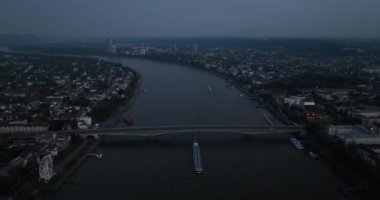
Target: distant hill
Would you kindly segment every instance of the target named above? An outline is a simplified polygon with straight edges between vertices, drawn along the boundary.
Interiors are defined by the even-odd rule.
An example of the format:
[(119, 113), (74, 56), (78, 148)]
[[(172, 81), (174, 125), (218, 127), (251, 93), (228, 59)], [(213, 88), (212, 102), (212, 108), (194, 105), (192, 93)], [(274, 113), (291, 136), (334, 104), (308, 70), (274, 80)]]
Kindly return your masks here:
[(5, 33), (0, 33), (0, 46), (13, 46), (28, 45), (26, 46), (34, 45), (38, 45), (55, 44), (59, 45), (62, 43), (68, 45), (66, 44), (75, 43), (81, 43), (85, 42), (95, 44), (102, 44), (102, 45), (106, 44), (106, 37), (80, 37), (62, 36), (40, 35), (27, 34)]
[[(120, 37), (115, 39), (116, 43), (141, 43), (159, 45), (177, 44), (177, 46), (187, 45), (188, 46), (196, 43), (200, 47), (209, 47), (232, 48), (253, 48), (272, 51), (275, 49), (282, 50), (293, 53), (316, 53), (320, 55), (336, 56), (337, 55), (354, 55), (370, 53), (380, 54), (380, 40), (368, 39), (348, 39), (308, 38), (217, 38), (161, 38), (126, 38)], [(357, 51), (362, 50), (364, 51), (362, 53)]]
[(41, 37), (30, 34), (19, 34), (9, 33), (7, 34), (0, 34), (0, 45), (5, 45), (24, 44), (33, 44), (40, 43), (44, 41)]

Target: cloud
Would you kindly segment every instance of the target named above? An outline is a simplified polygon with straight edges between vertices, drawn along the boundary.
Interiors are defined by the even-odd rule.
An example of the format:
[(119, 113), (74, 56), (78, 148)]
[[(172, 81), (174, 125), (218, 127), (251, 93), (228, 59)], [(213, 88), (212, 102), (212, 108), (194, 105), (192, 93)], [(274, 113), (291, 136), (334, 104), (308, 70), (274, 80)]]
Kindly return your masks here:
[(9, 0), (1, 0), (0, 5), (0, 32), (7, 32), (73, 36), (150, 36), (161, 37), (178, 36), (182, 37), (189, 36), (244, 36), (248, 37), (261, 36), (294, 37), (378, 37), (380, 33), (380, 27), (377, 22), (380, 18), (380, 14), (377, 10), (380, 6), (380, 1), (376, 0), (246, 0), (129, 0), (64, 0), (35, 0), (31, 1)]

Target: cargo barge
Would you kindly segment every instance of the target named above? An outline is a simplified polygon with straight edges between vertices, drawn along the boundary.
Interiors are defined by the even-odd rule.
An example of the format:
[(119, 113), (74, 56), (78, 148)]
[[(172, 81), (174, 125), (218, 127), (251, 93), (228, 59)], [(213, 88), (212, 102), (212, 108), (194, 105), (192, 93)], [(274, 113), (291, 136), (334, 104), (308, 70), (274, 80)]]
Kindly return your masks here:
[(194, 168), (196, 173), (199, 174), (203, 172), (203, 170), (201, 158), (200, 148), (198, 142), (194, 141), (193, 144), (193, 154)]

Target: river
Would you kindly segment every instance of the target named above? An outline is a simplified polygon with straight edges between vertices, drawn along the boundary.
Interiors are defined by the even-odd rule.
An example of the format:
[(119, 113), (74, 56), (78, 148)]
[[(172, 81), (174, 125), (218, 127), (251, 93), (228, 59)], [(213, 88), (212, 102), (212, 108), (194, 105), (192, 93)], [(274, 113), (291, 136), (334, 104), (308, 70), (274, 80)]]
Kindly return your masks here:
[[(77, 185), (63, 185), (54, 198), (63, 200), (72, 199), (225, 199), (346, 199), (338, 189), (345, 185), (337, 178), (328, 165), (320, 161), (312, 159), (303, 152), (297, 150), (289, 144), (289, 134), (252, 136), (247, 140), (244, 136), (235, 134), (197, 133), (205, 172), (199, 176), (194, 173), (192, 158), (192, 134), (160, 136), (153, 141), (141, 138), (129, 137), (117, 137), (107, 138), (96, 150), (104, 154), (103, 159), (89, 158), (73, 176), (74, 180), (79, 177), (82, 181)], [(136, 126), (179, 125), (251, 124), (268, 125), (262, 116), (263, 108), (256, 108), (255, 103), (240, 96), (239, 92), (225, 86), (225, 81), (218, 77), (209, 73), (183, 66), (136, 59), (112, 58), (111, 61), (119, 62), (134, 69), (142, 75), (141, 91), (148, 90), (138, 95), (132, 108), (122, 115), (134, 114)], [(117, 127), (125, 126), (121, 119)]]

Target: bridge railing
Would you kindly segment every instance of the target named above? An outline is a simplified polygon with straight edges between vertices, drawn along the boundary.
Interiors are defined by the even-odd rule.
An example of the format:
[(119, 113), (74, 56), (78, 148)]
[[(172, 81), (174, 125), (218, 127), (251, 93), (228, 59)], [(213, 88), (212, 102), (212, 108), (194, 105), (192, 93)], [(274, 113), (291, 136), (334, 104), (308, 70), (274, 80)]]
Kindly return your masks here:
[(164, 126), (142, 127), (138, 127), (116, 128), (94, 129), (81, 130), (59, 131), (56, 133), (69, 134), (88, 134), (105, 133), (120, 132), (153, 131), (168, 131), (179, 130), (177, 131), (186, 130), (227, 130), (225, 131), (232, 130), (288, 130), (301, 130), (305, 128), (302, 126), (268, 126), (246, 125), (177, 125), (175, 126)]

